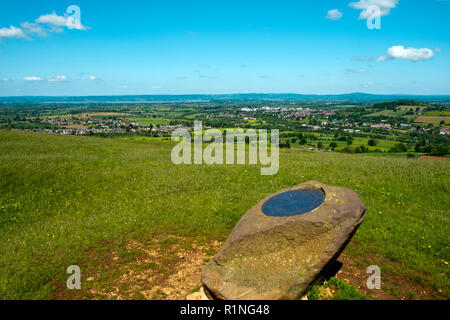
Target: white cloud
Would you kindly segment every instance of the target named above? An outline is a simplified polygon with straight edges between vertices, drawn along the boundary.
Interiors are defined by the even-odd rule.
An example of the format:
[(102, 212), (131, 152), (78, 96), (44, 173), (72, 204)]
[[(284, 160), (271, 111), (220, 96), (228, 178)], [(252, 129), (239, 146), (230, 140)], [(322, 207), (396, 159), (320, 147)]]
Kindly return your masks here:
[(379, 62), (395, 59), (402, 59), (409, 60), (414, 62), (431, 59), (434, 55), (434, 53), (431, 49), (425, 48), (418, 49), (414, 48), (406, 48), (403, 46), (394, 46), (389, 48), (386, 56), (381, 56), (376, 60)]
[(11, 25), (9, 28), (0, 28), (0, 38), (11, 38), (28, 39), (28, 38), (21, 28), (17, 28), (17, 27)]
[(37, 23), (48, 24), (58, 26), (65, 26), (67, 25), (67, 21), (65, 17), (61, 16), (59, 16), (54, 12), (51, 14), (41, 15), (36, 21)]
[(39, 77), (35, 76), (29, 76), (31, 77), (27, 77), (23, 78), (24, 81), (28, 81), (33, 82), (38, 81), (42, 81), (43, 79)]
[(362, 10), (361, 15), (360, 13), (359, 19), (369, 19), (373, 17), (373, 13), (370, 9), (371, 6), (376, 6), (380, 8), (380, 12), (381, 16), (385, 16), (390, 14), (391, 9), (395, 8), (400, 0), (361, 0), (357, 2), (352, 2), (348, 5), (351, 7), (358, 10)]
[[(42, 15), (33, 22), (23, 22), (20, 28), (13, 26), (0, 28), (0, 38), (16, 38), (28, 40), (32, 39), (27, 35), (37, 35), (43, 37), (48, 35), (48, 33), (62, 33), (65, 26), (70, 29), (83, 30), (87, 30), (90, 28), (81, 24), (79, 17), (73, 16), (66, 14), (63, 16), (59, 16), (54, 12), (50, 14)], [(43, 27), (42, 25), (47, 25), (47, 27)]]
[(68, 80), (67, 76), (61, 75), (55, 77), (51, 77), (47, 80), (50, 82), (63, 82)]
[(63, 33), (64, 31), (64, 29), (59, 27), (53, 26), (49, 26), (49, 30), (48, 31), (52, 33)]
[(329, 10), (327, 14), (326, 19), (333, 20), (340, 20), (343, 16), (342, 12), (341, 12), (337, 9), (331, 9), (333, 10)]
[(7, 78), (0, 78), (0, 81), (5, 82), (15, 81), (15, 79)]
[(93, 81), (97, 80), (98, 78), (95, 76), (90, 76), (89, 75), (88, 80)]
[(80, 21), (75, 19), (71, 16), (60, 16), (53, 12), (54, 13), (43, 15), (42, 15), (37, 19), (36, 20), (37, 23), (45, 24), (57, 27), (69, 27), (73, 29), (82, 30), (87, 30), (88, 28), (82, 25)]
[(43, 37), (47, 36), (47, 33), (39, 24), (27, 22), (25, 22), (21, 24), (21, 26), (25, 33), (32, 34), (36, 34), (39, 36)]

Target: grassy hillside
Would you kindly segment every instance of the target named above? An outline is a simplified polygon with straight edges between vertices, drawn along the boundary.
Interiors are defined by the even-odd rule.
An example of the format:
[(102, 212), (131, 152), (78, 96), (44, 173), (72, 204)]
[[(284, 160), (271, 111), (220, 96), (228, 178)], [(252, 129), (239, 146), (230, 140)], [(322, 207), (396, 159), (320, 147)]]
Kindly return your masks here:
[(422, 161), (329, 153), (282, 151), (280, 157), (280, 172), (275, 176), (261, 176), (259, 166), (195, 166), (174, 166), (170, 159), (171, 144), (167, 142), (62, 136), (0, 130), (0, 298), (50, 298), (56, 282), (66, 278), (65, 269), (81, 260), (89, 248), (120, 239), (138, 239), (164, 234), (183, 235), (197, 238), (201, 241), (226, 237), (240, 217), (252, 206), (269, 193), (310, 180), (317, 180), (327, 184), (344, 186), (357, 190), (368, 209), (367, 218), (355, 236), (356, 243), (346, 251), (356, 257), (369, 257), (385, 271), (406, 276), (413, 281), (425, 283), (449, 297), (450, 232), (449, 228), (450, 180), (450, 164), (446, 162)]

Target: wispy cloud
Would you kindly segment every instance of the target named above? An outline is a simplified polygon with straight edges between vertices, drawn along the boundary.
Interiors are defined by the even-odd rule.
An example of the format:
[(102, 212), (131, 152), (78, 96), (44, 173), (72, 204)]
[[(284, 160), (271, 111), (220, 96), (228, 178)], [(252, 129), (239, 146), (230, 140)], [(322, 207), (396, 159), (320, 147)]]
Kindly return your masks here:
[(333, 20), (340, 20), (343, 16), (342, 12), (337, 9), (331, 9), (333, 10), (329, 10), (327, 14), (326, 19)]
[(0, 38), (10, 38), (27, 39), (25, 40), (29, 39), (21, 28), (16, 27), (12, 25), (8, 28), (4, 27), (5, 28), (0, 28)]
[(48, 78), (48, 81), (51, 82), (63, 82), (68, 81), (68, 80), (67, 76), (61, 75), (57, 76)]
[(21, 24), (21, 28), (23, 29), (25, 33), (30, 34), (35, 34), (41, 37), (49, 36), (46, 30), (40, 25), (36, 23), (25, 22)]
[(41, 15), (36, 21), (38, 23), (45, 24), (58, 27), (67, 27), (72, 29), (81, 30), (86, 30), (89, 28), (87, 27), (82, 25), (80, 21), (68, 15), (60, 16), (54, 12), (50, 14)]
[(369, 19), (373, 17), (373, 12), (369, 9), (373, 6), (377, 6), (380, 10), (380, 15), (383, 16), (389, 15), (391, 10), (397, 6), (399, 0), (359, 0), (361, 1), (349, 3), (349, 6), (353, 8), (358, 10), (362, 10), (361, 15), (360, 13), (359, 19)]
[(44, 80), (40, 77), (36, 76), (30, 76), (28, 77), (24, 77), (23, 79), (24, 81), (33, 82), (42, 81)]
[(0, 38), (15, 38), (19, 39), (30, 40), (32, 36), (36, 35), (42, 37), (48, 36), (49, 33), (62, 33), (65, 28), (80, 30), (86, 30), (90, 29), (82, 24), (79, 19), (67, 14), (60, 16), (53, 12), (54, 13), (42, 15), (33, 22), (28, 22), (28, 21), (21, 23), (20, 27), (13, 26), (0, 28)]
[(91, 81), (95, 81), (99, 79), (95, 76), (91, 76), (93, 75), (89, 76), (88, 77), (87, 79)]
[(434, 55), (433, 50), (426, 48), (416, 49), (418, 48), (406, 48), (403, 46), (394, 46), (389, 48), (386, 56), (381, 56), (376, 60), (379, 62), (383, 62), (389, 60), (398, 59), (402, 59), (411, 61), (415, 62), (420, 61), (427, 60), (431, 59)]

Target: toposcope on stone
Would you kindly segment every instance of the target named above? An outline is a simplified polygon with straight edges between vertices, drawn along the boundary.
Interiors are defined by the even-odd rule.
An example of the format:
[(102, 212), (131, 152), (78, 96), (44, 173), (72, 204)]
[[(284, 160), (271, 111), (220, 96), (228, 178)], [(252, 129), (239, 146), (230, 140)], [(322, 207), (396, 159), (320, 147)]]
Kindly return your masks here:
[(240, 300), (276, 300), (297, 299), (303, 296), (315, 281), (334, 263), (362, 222), (365, 216), (366, 208), (361, 202), (357, 193), (352, 190), (340, 187), (328, 186), (313, 180), (266, 197), (244, 215), (235, 227), (221, 250), (202, 270), (202, 281), (207, 295), (213, 299)]

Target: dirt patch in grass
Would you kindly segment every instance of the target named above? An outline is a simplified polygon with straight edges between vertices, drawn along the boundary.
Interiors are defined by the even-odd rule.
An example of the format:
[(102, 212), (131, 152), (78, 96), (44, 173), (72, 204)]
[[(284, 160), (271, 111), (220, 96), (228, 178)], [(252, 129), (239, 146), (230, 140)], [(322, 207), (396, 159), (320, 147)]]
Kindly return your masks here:
[(450, 161), (450, 158), (445, 157), (433, 156), (422, 156), (417, 160), (431, 160), (446, 161)]
[(336, 276), (339, 280), (345, 281), (355, 287), (359, 292), (365, 296), (380, 300), (428, 300), (445, 299), (444, 295), (441, 295), (435, 290), (425, 284), (414, 281), (410, 278), (405, 276), (395, 275), (385, 272), (381, 268), (381, 289), (368, 289), (366, 284), (367, 280), (370, 275), (366, 273), (367, 267), (369, 266), (368, 261), (379, 261), (380, 259), (366, 254), (363, 258), (357, 258), (344, 253), (337, 259), (344, 264)]
[[(222, 243), (218, 241), (201, 241), (173, 235), (169, 235), (145, 240), (131, 240), (115, 243), (103, 243), (92, 249), (86, 253), (86, 258), (78, 262), (82, 275), (81, 290), (70, 290), (66, 288), (65, 280), (59, 280), (55, 283), (57, 288), (53, 298), (59, 300), (83, 300), (87, 299), (100, 300), (183, 300), (189, 295), (201, 289), (201, 268), (220, 250)], [(369, 290), (365, 284), (370, 275), (366, 273), (367, 267), (371, 264), (385, 265), (386, 262), (378, 257), (370, 255), (360, 256), (344, 253), (337, 259), (344, 264), (336, 275), (337, 279), (349, 284), (357, 289), (363, 296), (381, 300), (445, 299), (445, 296), (425, 284), (406, 276), (394, 275), (381, 270), (381, 289)], [(320, 288), (318, 298), (328, 300), (341, 292), (332, 286)], [(351, 246), (359, 246), (353, 240)]]
[(59, 300), (82, 300), (86, 299), (103, 300), (184, 300), (187, 295), (201, 288), (201, 269), (213, 256), (220, 248), (222, 244), (218, 241), (202, 242), (175, 236), (169, 236), (141, 242), (133, 240), (118, 246), (109, 252), (101, 248), (95, 248), (90, 251), (86, 260), (79, 263), (82, 273), (82, 290), (68, 290), (63, 282), (59, 281), (57, 289), (53, 298)]

